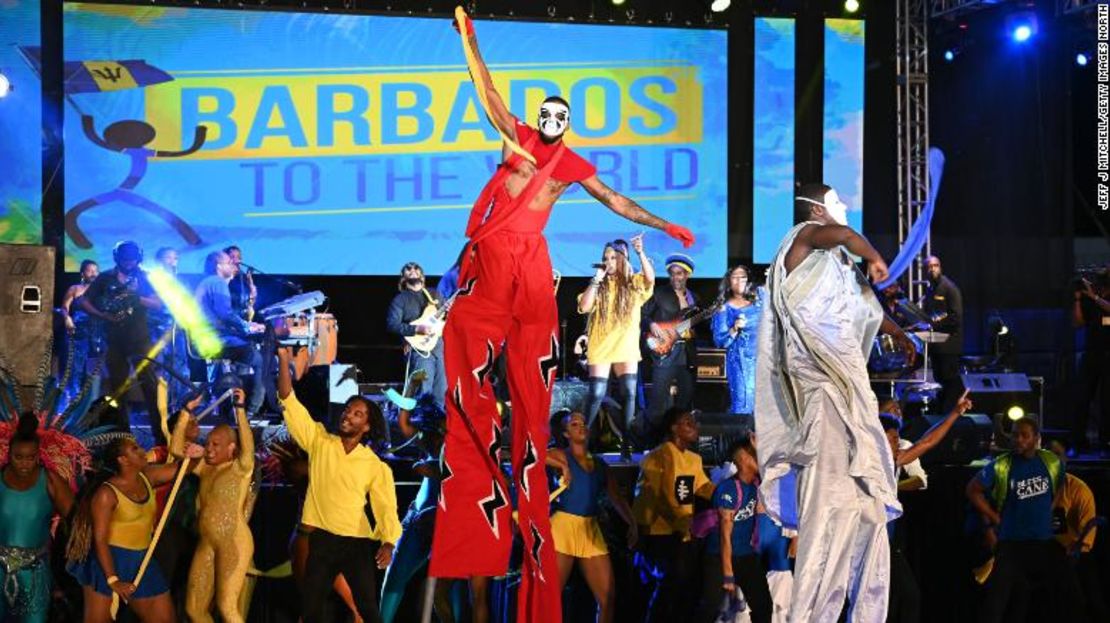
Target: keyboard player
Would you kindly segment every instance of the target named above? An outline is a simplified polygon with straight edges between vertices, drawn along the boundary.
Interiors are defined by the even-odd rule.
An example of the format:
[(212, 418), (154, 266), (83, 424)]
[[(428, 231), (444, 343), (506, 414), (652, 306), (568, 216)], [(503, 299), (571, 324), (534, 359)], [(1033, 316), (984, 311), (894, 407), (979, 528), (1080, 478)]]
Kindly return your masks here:
[(235, 267), (226, 251), (215, 251), (205, 258), (205, 276), (197, 286), (195, 295), (200, 308), (218, 335), (223, 347), (219, 357), (250, 367), (252, 375), (247, 411), (250, 418), (256, 417), (265, 399), (264, 375), (262, 356), (250, 337), (262, 333), (265, 329), (264, 325), (245, 320), (235, 312), (232, 306), (229, 284), (235, 273)]

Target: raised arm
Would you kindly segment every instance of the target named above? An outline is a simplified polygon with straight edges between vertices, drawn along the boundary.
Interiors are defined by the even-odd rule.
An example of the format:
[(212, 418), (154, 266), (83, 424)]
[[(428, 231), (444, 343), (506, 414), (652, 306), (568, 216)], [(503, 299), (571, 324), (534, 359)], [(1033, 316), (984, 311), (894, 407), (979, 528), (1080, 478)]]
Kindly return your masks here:
[(247, 416), (245, 400), (246, 395), (242, 388), (234, 388), (234, 405), (238, 435), (238, 446), (239, 454), (237, 461), (239, 468), (246, 472), (253, 472), (255, 463), (254, 459), (255, 447), (253, 433)]
[[(483, 91), (488, 105), (489, 120), (499, 131), (517, 142), (516, 122), (494, 85), (491, 76), (479, 50), (473, 23), (469, 17), (466, 17), (464, 26), (466, 30), (467, 42), (473, 53), (478, 76), (470, 73), (475, 87)], [(454, 26), (458, 28), (458, 23), (453, 21)]]
[(643, 238), (642, 233), (632, 237), (631, 242), (633, 248), (637, 254), (641, 265), (641, 272), (645, 280), (649, 285), (653, 284), (656, 276), (654, 270), (653, 264), (646, 254), (643, 247)]
[(610, 188), (595, 175), (579, 182), (588, 193), (614, 212), (631, 221), (664, 231), (668, 235), (682, 242), (683, 246), (688, 248), (693, 245), (695, 239), (692, 233), (684, 227), (670, 223), (652, 214), (630, 199)]
[(282, 346), (278, 348), (279, 369), (277, 386), (279, 398), (283, 408), (283, 417), (290, 434), (296, 443), (307, 452), (311, 452), (314, 440), (322, 433), (322, 426), (313, 420), (306, 408), (300, 403), (293, 391), (291, 375), (289, 368), (291, 356), (289, 347)]
[(895, 459), (896, 467), (901, 467), (915, 460), (936, 446), (947, 434), (956, 420), (973, 406), (971, 401), (967, 397), (966, 389), (957, 404), (944, 420), (931, 427), (913, 446), (900, 451)]
[(196, 152), (202, 147), (206, 139), (207, 129), (204, 125), (199, 125), (195, 128), (193, 144), (188, 148), (180, 151), (170, 151), (156, 150), (155, 157), (167, 158), (188, 156)]
[(89, 115), (82, 115), (82, 129), (86, 137), (97, 146), (115, 151), (119, 151), (121, 150), (110, 145), (100, 137), (96, 131), (93, 117)]

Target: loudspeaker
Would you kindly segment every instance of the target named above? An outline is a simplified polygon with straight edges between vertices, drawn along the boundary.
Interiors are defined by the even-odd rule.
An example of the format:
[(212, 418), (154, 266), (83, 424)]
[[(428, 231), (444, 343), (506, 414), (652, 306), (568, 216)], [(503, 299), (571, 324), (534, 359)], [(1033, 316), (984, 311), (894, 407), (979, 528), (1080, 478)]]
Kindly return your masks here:
[(965, 388), (969, 390), (969, 397), (974, 404), (974, 410), (991, 415), (1000, 413), (1005, 415), (1012, 406), (1020, 407), (1024, 413), (1040, 420), (1043, 414), (1043, 377), (1029, 377), (1020, 373), (977, 373), (975, 374), (962, 374), (961, 379)]
[(727, 450), (733, 443), (751, 434), (753, 427), (753, 417), (719, 412), (713, 413), (702, 412), (698, 414), (697, 419), (699, 431), (698, 452), (701, 456), (705, 465), (718, 465), (727, 460)]
[(714, 381), (727, 382), (726, 353), (726, 349), (706, 348), (697, 348), (696, 375), (698, 381)]
[[(933, 449), (921, 457), (922, 464), (943, 464), (964, 465), (990, 454), (990, 448), (993, 432), (992, 419), (988, 415), (967, 413), (956, 420), (946, 436)], [(945, 418), (938, 415), (925, 415), (908, 421), (902, 429), (902, 436), (912, 441), (916, 441), (930, 428)]]
[(23, 405), (29, 408), (34, 386), (39, 379), (39, 371), (44, 362), (49, 366), (54, 290), (55, 249), (49, 246), (0, 244), (0, 353), (3, 364), (15, 378), (19, 386)]

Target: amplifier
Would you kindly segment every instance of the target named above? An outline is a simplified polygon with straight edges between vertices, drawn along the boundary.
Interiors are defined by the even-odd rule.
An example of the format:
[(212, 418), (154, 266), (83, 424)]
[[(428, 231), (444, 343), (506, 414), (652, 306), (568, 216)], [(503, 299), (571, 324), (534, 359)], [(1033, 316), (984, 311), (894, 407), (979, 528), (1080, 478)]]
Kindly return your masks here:
[(696, 366), (697, 382), (714, 382), (727, 383), (726, 360), (726, 353), (725, 349), (709, 348), (697, 348)]

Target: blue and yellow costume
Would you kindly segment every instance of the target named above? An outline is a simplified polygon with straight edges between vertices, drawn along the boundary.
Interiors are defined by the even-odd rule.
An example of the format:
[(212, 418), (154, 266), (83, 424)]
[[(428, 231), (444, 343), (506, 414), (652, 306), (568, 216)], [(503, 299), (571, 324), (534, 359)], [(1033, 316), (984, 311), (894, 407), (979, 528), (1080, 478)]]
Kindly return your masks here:
[[(726, 371), (730, 393), (730, 414), (750, 414), (754, 413), (755, 377), (755, 364), (758, 330), (765, 302), (765, 290), (759, 287), (756, 291), (756, 299), (748, 306), (738, 308), (726, 303), (712, 318), (711, 324), (714, 341), (717, 346), (726, 350)], [(740, 316), (746, 317), (746, 326), (734, 335), (729, 330)]]
[(586, 558), (608, 555), (608, 550), (599, 526), (598, 515), (600, 510), (599, 497), (605, 492), (607, 484), (607, 464), (598, 456), (592, 454), (593, 469), (587, 472), (570, 451), (565, 455), (571, 471), (571, 481), (567, 489), (552, 502), (551, 526), (556, 552), (576, 558)]
[(0, 621), (12, 616), (25, 623), (40, 623), (46, 621), (51, 593), (51, 579), (47, 550), (50, 522), (54, 508), (47, 489), (47, 472), (40, 467), (38, 481), (29, 489), (22, 491), (11, 489), (0, 477), (0, 577), (4, 594), (0, 600)]
[[(148, 494), (143, 502), (135, 502), (109, 482), (104, 482), (116, 495), (117, 505), (111, 518), (108, 541), (117, 576), (123, 581), (132, 582), (137, 574), (145, 553), (151, 542), (157, 514), (155, 495), (152, 486), (144, 474), (139, 475)], [(90, 587), (102, 595), (111, 596), (113, 592), (107, 583), (107, 579), (96, 557), (95, 547), (91, 547), (84, 560), (71, 564), (69, 570), (81, 585)], [(132, 597), (137, 598), (153, 597), (168, 592), (168, 585), (157, 563), (152, 561), (147, 568), (142, 580)]]

